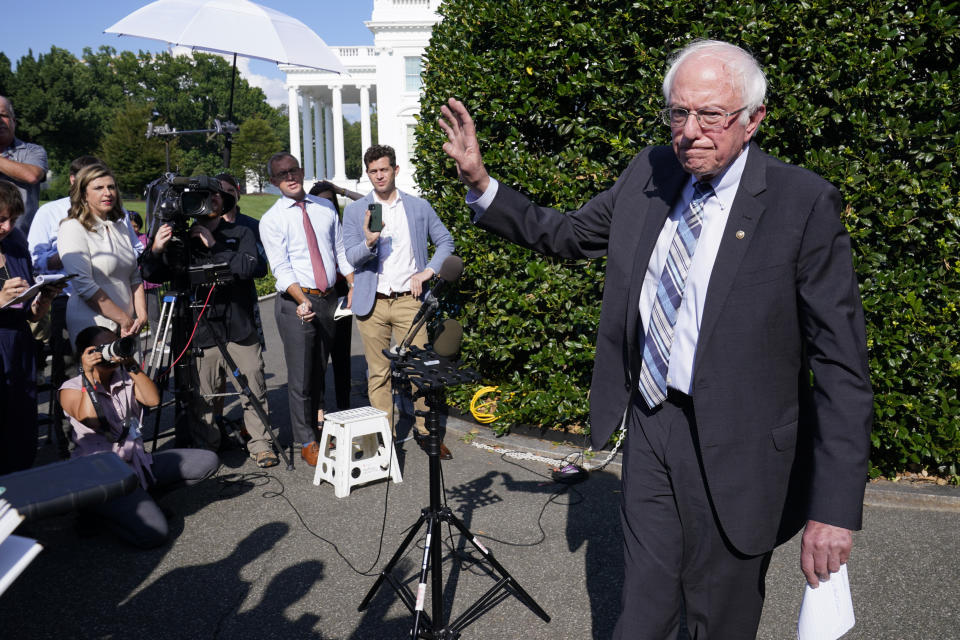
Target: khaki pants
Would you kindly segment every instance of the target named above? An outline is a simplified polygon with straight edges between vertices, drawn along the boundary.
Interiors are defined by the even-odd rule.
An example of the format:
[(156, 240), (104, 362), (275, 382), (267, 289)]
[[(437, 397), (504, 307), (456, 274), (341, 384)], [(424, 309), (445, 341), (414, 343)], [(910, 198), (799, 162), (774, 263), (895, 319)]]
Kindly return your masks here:
[[(373, 310), (366, 316), (357, 318), (357, 322), (364, 346), (366, 360), (368, 368), (368, 395), (371, 406), (392, 415), (392, 398), (390, 361), (381, 352), (391, 346), (391, 336), (397, 344), (404, 338), (421, 304), (419, 300), (411, 295), (407, 295), (393, 299), (376, 299)], [(417, 333), (412, 342), (414, 346), (423, 347), (427, 341), (427, 332), (424, 325)], [(415, 418), (416, 429), (421, 434), (427, 434), (422, 415)], [(416, 401), (415, 409), (419, 411), (427, 411), (427, 406), (422, 398)]]
[[(203, 349), (203, 356), (197, 359), (198, 378), (200, 395), (194, 437), (194, 445), (216, 451), (220, 443), (219, 427), (214, 422), (214, 399), (207, 396), (219, 392), (228, 376), (227, 366), (218, 346)], [(268, 415), (267, 394), (260, 343), (257, 333), (253, 333), (241, 342), (227, 342), (226, 347), (228, 353), (247, 380), (250, 390)], [(253, 406), (246, 396), (242, 396), (244, 426), (251, 438), (247, 445), (248, 451), (253, 454), (270, 450), (270, 443), (265, 428)], [(235, 389), (232, 380), (228, 384), (231, 390)]]

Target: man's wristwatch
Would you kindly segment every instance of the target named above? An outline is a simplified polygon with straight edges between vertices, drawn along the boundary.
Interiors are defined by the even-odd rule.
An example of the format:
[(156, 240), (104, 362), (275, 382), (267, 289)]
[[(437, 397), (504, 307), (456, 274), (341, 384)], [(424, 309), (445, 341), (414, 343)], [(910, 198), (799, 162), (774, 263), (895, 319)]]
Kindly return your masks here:
[(129, 374), (136, 374), (141, 372), (142, 370), (138, 363), (134, 362), (125, 366), (125, 367)]

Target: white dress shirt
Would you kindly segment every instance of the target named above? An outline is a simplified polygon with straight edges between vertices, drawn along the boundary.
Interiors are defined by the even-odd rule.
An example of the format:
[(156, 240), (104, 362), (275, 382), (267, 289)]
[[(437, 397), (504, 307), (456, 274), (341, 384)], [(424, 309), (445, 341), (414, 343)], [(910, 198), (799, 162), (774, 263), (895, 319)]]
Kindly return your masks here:
[(377, 292), (386, 294), (410, 291), (410, 277), (417, 273), (417, 269), (412, 246), (408, 222), (400, 191), (392, 203), (383, 202), (374, 193), (374, 200), (382, 205), (384, 228), (379, 238), (377, 252), (379, 264)]
[(326, 273), (333, 279), (326, 283), (316, 283), (302, 218), (302, 211), (293, 199), (283, 196), (264, 214), (260, 222), (261, 239), (273, 274), (276, 279), (276, 289), (283, 294), (294, 282), (305, 288), (325, 290), (333, 286), (338, 265), (341, 274), (346, 275), (353, 273), (353, 268), (347, 260), (344, 250), (340, 223), (335, 211), (329, 201), (306, 194), (307, 213), (315, 233)]
[[(29, 229), (28, 241), (31, 258), (36, 274), (61, 274), (65, 271), (52, 269), (48, 265), (48, 260), (59, 252), (57, 242), (60, 222), (68, 216), (70, 205), (70, 197), (65, 197), (44, 204), (37, 211)], [(72, 283), (68, 282), (63, 292), (69, 295), (73, 292)]]
[[(721, 175), (711, 181), (716, 195), (705, 200), (702, 230), (690, 266), (675, 326), (667, 377), (667, 386), (690, 394), (695, 354), (710, 277), (747, 157), (746, 148)], [(685, 185), (678, 200), (664, 224), (648, 264), (639, 301), (640, 319), (638, 345), (643, 344), (663, 268), (680, 219), (693, 198), (695, 178), (691, 176)]]

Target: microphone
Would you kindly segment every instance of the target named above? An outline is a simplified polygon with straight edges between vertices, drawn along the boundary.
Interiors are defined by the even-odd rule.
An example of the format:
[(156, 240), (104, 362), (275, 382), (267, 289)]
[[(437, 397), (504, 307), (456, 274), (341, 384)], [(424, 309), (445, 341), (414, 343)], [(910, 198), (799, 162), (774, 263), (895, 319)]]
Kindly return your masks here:
[(445, 358), (453, 358), (459, 351), (463, 336), (463, 330), (461, 325), (456, 320), (450, 319), (446, 319), (441, 324), (438, 332), (432, 344), (433, 351), (438, 355)]
[(424, 298), (422, 305), (412, 323), (415, 325), (426, 316), (428, 312), (432, 314), (439, 304), (438, 299), (449, 284), (458, 280), (463, 271), (464, 266), (463, 261), (460, 257), (451, 255), (444, 260), (437, 275), (438, 281), (433, 285)]
[(439, 297), (449, 284), (458, 280), (463, 271), (463, 261), (460, 257), (451, 255), (444, 260), (437, 275), (438, 281), (425, 296), (420, 308), (412, 321), (411, 327), (407, 334), (399, 344), (399, 353), (404, 353), (409, 346), (409, 342), (417, 332), (420, 326), (429, 319), (439, 306)]

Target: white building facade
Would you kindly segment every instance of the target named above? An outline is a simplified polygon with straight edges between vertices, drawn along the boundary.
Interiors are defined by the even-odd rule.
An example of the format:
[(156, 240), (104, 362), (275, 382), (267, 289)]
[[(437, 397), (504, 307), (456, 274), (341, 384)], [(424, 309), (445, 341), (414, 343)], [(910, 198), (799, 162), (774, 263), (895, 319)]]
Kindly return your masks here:
[(441, 20), (437, 12), (441, 0), (374, 0), (372, 16), (365, 24), (374, 34), (374, 46), (332, 47), (348, 71), (346, 76), (287, 66), (279, 67), (285, 72), (288, 95), (291, 153), (300, 160), (305, 172), (305, 182), (327, 179), (337, 184), (363, 192), (371, 187), (365, 175), (356, 183), (346, 178), (343, 121), (344, 105), (359, 104), (361, 130), (361, 155), (372, 143), (371, 113), (377, 112), (377, 138), (379, 143), (395, 148), (399, 167), (398, 188), (417, 193), (411, 160), (414, 144), (414, 129), (420, 105), (422, 59), (434, 25)]

